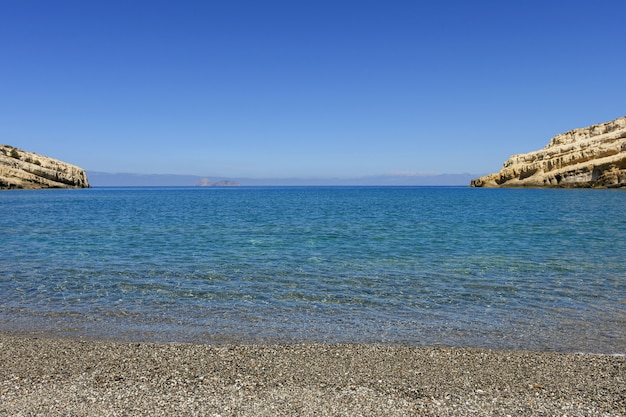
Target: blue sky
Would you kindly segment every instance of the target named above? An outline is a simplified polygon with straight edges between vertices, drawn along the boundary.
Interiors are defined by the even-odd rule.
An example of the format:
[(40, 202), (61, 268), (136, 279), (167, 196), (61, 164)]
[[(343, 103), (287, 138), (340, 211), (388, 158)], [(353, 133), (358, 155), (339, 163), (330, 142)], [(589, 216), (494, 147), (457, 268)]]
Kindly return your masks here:
[(497, 171), (509, 156), (542, 148), (555, 134), (626, 115), (626, 25), (626, 4), (623, 0), (571, 1), (324, 1), (113, 1), (18, 1), (0, 0), (0, 142), (74, 163), (90, 171), (194, 175), (229, 177), (354, 177), (399, 173), (487, 173)]

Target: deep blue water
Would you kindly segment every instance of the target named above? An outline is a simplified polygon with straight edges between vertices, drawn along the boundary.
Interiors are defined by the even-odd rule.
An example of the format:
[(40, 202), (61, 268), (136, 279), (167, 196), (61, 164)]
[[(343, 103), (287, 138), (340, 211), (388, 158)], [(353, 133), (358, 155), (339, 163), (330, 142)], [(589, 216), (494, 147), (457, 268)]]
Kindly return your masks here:
[(626, 353), (626, 192), (618, 190), (490, 189), (411, 187), (325, 187), (237, 188), (99, 188), (84, 190), (11, 191), (0, 192), (0, 331), (128, 340), (193, 342), (378, 343), (418, 345), (441, 345), (612, 353)]

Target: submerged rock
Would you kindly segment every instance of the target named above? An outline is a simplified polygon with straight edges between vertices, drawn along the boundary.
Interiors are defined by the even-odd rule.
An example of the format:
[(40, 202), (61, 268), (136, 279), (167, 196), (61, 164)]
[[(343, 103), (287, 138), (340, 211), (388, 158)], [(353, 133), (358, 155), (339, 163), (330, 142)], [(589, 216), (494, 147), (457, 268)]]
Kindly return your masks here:
[(51, 158), (18, 149), (8, 145), (0, 145), (0, 189), (34, 189), (57, 188), (89, 188), (86, 172), (82, 168)]
[(609, 188), (626, 187), (626, 116), (612, 121), (574, 130), (555, 136), (543, 150), (511, 156), (500, 171), (471, 181), (471, 187), (536, 187)]

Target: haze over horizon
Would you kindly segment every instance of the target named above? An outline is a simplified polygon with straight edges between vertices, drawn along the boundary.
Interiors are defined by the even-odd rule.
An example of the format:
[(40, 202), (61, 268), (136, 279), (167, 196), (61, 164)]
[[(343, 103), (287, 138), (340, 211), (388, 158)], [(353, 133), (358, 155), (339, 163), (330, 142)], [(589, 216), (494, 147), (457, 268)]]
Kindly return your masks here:
[(267, 178), (223, 177), (205, 177), (189, 175), (151, 174), (117, 173), (108, 173), (89, 171), (87, 173), (89, 182), (92, 187), (117, 187), (121, 186), (142, 187), (164, 186), (169, 187), (187, 187), (201, 185), (204, 180), (212, 185), (221, 182), (227, 182), (231, 185), (252, 186), (467, 186), (477, 176), (469, 173), (457, 174), (433, 174), (425, 173), (418, 175), (387, 175), (356, 177), (349, 178), (343, 177), (311, 177), (301, 178), (295, 177)]
[(417, 1), (249, 1), (172, 3), (164, 1), (102, 2), (25, 0), (3, 3), (0, 19), (0, 50), (5, 64), (0, 67), (0, 142), (76, 164), (90, 172), (179, 175), (227, 178), (352, 178), (496, 172), (510, 155), (541, 149), (556, 134), (624, 116), (626, 30), (619, 19), (626, 11), (626, 2), (614, 0), (506, 3), (494, 1), (425, 3)]

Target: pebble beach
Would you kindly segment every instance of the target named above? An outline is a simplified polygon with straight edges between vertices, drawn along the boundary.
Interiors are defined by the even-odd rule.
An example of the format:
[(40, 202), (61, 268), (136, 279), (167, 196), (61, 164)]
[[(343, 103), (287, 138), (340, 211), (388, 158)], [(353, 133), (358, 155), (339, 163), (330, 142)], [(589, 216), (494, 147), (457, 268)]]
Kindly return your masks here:
[(626, 416), (626, 357), (620, 356), (521, 351), (489, 350), (461, 348), (314, 344), (306, 345), (226, 345), (127, 343), (0, 335), (0, 416), (383, 416)]

